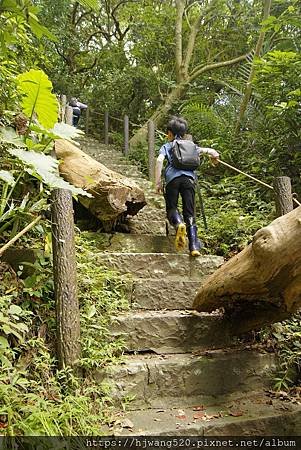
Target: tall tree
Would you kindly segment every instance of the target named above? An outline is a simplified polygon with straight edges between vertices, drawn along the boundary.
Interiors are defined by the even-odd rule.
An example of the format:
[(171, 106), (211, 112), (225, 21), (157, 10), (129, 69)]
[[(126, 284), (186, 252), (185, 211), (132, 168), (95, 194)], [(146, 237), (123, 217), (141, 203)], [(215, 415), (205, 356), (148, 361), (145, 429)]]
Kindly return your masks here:
[[(187, 2), (184, 0), (176, 0), (175, 4), (176, 8), (175, 28), (175, 77), (176, 81), (162, 103), (152, 114), (151, 118), (159, 127), (162, 123), (175, 102), (182, 98), (191, 83), (205, 73), (232, 66), (246, 59), (248, 52), (238, 55), (219, 61), (215, 61), (219, 57), (219, 53), (213, 55), (208, 52), (206, 56), (203, 54), (207, 59), (197, 63), (195, 55), (197, 49), (199, 36), (201, 28), (206, 33), (211, 22), (219, 17), (223, 12), (225, 5), (223, 1), (213, 0), (210, 2)], [(145, 125), (137, 131), (137, 132), (131, 140), (131, 145), (135, 145), (140, 141), (145, 139), (146, 133), (146, 127)], [(188, 27), (188, 32), (184, 32), (184, 23), (186, 20)], [(213, 27), (209, 27), (212, 34), (215, 32)], [(225, 53), (226, 49), (223, 49), (220, 53)]]

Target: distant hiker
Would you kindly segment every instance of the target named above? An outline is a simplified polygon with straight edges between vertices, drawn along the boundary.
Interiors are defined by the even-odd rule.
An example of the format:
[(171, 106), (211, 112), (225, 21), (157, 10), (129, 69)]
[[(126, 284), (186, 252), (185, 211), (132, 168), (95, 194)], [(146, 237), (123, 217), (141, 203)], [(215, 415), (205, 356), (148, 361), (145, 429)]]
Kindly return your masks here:
[[(185, 247), (186, 241), (186, 230), (188, 235), (190, 256), (200, 256), (200, 251), (202, 244), (197, 235), (197, 228), (195, 220), (195, 190), (196, 176), (195, 171), (200, 163), (199, 154), (207, 154), (217, 162), (219, 154), (215, 149), (198, 147), (192, 140), (185, 139), (184, 136), (187, 130), (187, 124), (186, 120), (180, 117), (173, 117), (169, 122), (167, 126), (167, 132), (168, 142), (161, 147), (157, 160), (155, 174), (156, 192), (161, 194), (162, 190), (161, 174), (163, 166), (163, 161), (167, 159), (167, 165), (164, 172), (165, 184), (165, 190), (164, 194), (166, 206), (166, 212), (168, 221), (176, 230), (175, 246), (177, 251)], [(179, 193), (181, 195), (183, 208), (183, 219), (178, 210)]]
[(77, 98), (73, 97), (70, 100), (69, 104), (73, 109), (73, 120), (72, 125), (75, 127), (77, 127), (80, 117), (81, 113), (81, 110), (84, 110), (88, 108), (89, 107), (85, 104), (80, 102)]

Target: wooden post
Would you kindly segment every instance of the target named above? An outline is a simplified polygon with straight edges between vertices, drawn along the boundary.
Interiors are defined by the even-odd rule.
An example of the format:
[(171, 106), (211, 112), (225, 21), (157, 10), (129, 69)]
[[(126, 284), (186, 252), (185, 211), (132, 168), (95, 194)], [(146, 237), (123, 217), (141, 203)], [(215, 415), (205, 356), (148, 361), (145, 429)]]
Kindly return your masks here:
[(67, 124), (72, 125), (73, 123), (73, 109), (70, 105), (66, 106), (66, 111), (65, 115), (66, 121)]
[(128, 155), (129, 147), (129, 119), (128, 115), (125, 115), (124, 118), (124, 155), (126, 156)]
[(62, 368), (69, 366), (74, 367), (79, 359), (81, 351), (80, 344), (80, 318), (77, 294), (76, 265), (74, 234), (74, 224), (72, 198), (71, 191), (64, 189), (54, 189), (51, 196), (52, 204), (51, 210), (52, 220), (52, 237), (53, 259), (54, 286), (56, 306), (57, 332), (57, 344), (59, 367)]
[(67, 98), (66, 100), (66, 95), (61, 95), (60, 108), (61, 106), (60, 117), (60, 121), (64, 123), (65, 122), (66, 108)]
[(153, 121), (149, 119), (148, 124), (148, 167), (149, 179), (154, 182), (155, 176), (155, 126)]
[(89, 119), (90, 113), (89, 106), (86, 110), (86, 115), (85, 130), (86, 135), (88, 135), (89, 129)]
[(105, 110), (104, 117), (104, 144), (107, 145), (108, 145), (109, 141), (109, 117), (108, 110)]
[(273, 185), (275, 194), (276, 208), (276, 213), (277, 217), (284, 215), (293, 210), (293, 201), (291, 185), (291, 181), (289, 177), (285, 176), (275, 177)]

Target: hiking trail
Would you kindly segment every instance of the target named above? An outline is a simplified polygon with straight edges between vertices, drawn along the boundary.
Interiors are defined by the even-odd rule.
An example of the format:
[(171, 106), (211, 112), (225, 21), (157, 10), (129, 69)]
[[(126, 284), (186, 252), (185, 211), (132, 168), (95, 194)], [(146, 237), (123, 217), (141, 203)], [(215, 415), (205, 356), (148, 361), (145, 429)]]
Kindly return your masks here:
[(122, 412), (113, 427), (106, 431), (108, 435), (199, 436), (293, 436), (301, 433), (301, 405), (288, 400), (283, 401), (270, 393), (277, 361), (275, 355), (267, 352), (258, 345), (247, 344), (232, 336), (221, 313), (196, 313), (191, 310), (193, 299), (203, 280), (224, 262), (222, 257), (209, 255), (193, 258), (189, 256), (188, 250), (178, 254), (174, 249), (173, 236), (166, 236), (164, 198), (155, 194), (152, 185), (144, 176), (137, 167), (111, 146), (106, 146), (91, 138), (86, 137), (81, 140), (81, 149), (109, 168), (135, 180), (145, 193), (147, 204), (135, 217), (129, 219), (127, 225), (129, 233), (115, 233), (108, 236), (109, 245), (103, 252), (94, 254), (100, 263), (132, 277), (129, 294), (131, 308), (117, 317), (112, 328), (112, 336), (124, 336), (126, 347), (124, 360), (108, 374), (101, 373), (97, 375), (100, 381), (107, 377), (113, 385), (113, 396), (117, 399), (128, 398), (126, 412)]

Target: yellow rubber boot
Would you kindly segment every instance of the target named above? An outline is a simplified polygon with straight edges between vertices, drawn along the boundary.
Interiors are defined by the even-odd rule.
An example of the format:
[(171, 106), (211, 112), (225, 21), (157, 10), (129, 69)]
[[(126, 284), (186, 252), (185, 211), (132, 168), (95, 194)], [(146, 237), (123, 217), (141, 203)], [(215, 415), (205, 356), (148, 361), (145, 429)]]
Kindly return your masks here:
[(180, 251), (184, 249), (186, 245), (186, 227), (185, 223), (180, 223), (177, 228), (176, 233), (175, 243), (175, 247), (177, 251)]

